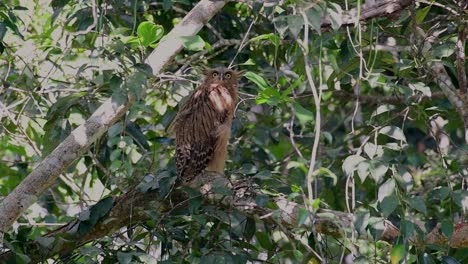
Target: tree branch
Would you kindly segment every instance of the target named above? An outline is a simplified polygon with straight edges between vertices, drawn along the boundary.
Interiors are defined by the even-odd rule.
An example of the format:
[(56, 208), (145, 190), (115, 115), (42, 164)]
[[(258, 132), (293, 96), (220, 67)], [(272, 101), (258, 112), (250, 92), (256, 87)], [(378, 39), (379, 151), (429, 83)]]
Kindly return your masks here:
[[(135, 100), (131, 95), (125, 103), (114, 101), (112, 97), (106, 100), (86, 122), (77, 128), (44, 159), (38, 165), (0, 204), (0, 247), (3, 242), (3, 236), (9, 229), (15, 220), (30, 206), (37, 201), (38, 196), (40, 195), (56, 181), (57, 177), (74, 161), (78, 158), (90, 147), (93, 142), (104, 134), (108, 128), (124, 115)], [(224, 6), (227, 1), (211, 0), (202, 0), (195, 6), (173, 30), (160, 42), (158, 46), (148, 57), (147, 62), (151, 67), (154, 75), (157, 75), (161, 70), (182, 48), (182, 43), (181, 36), (191, 36), (197, 33), (203, 26), (209, 20)]]
[[(467, 36), (468, 28), (466, 24), (461, 23), (458, 34), (458, 38), (456, 43), (457, 69), (458, 79), (460, 90), (463, 93), (468, 93), (468, 87), (465, 64), (465, 60), (466, 55), (465, 50), (465, 45)], [(467, 6), (464, 8), (468, 7), (468, 2), (464, 4)]]
[[(361, 6), (359, 21), (366, 21), (373, 18), (377, 17), (386, 16), (393, 16), (401, 11), (410, 5), (412, 1), (410, 0), (378, 0), (374, 1), (366, 1), (366, 3)], [(358, 15), (358, 8), (354, 8), (345, 13), (343, 13), (341, 26), (348, 26), (355, 25), (357, 21)], [(330, 17), (322, 18), (321, 25), (322, 30), (327, 30), (332, 27), (332, 23)]]
[(462, 92), (462, 90), (457, 90), (451, 81), (449, 76), (441, 62), (434, 62), (431, 68), (431, 72), (436, 82), (442, 90), (445, 95), (454, 106), (457, 111), (461, 116), (464, 123), (465, 137), (465, 141), (468, 145), (468, 94)]
[[(430, 97), (428, 96), (418, 94), (411, 96), (407, 98), (399, 96), (389, 96), (367, 95), (359, 95), (360, 102), (370, 104), (381, 104), (383, 103), (395, 105), (406, 104), (419, 101), (436, 100), (445, 99), (446, 97), (443, 92), (434, 92)], [(340, 99), (349, 100), (356, 100), (358, 95), (340, 90), (333, 91), (333, 96)], [(308, 94), (302, 94), (297, 97), (302, 97)]]
[[(188, 204), (188, 198), (185, 192), (179, 188), (175, 188), (169, 197), (161, 196), (159, 188), (147, 189), (144, 184), (133, 188), (126, 193), (116, 198), (106, 198), (101, 201), (112, 199), (112, 205), (107, 214), (101, 217), (91, 226), (88, 220), (77, 219), (37, 240), (28, 243), (25, 250), (33, 263), (47, 260), (55, 255), (65, 256), (78, 247), (86, 243), (111, 234), (123, 228), (143, 223), (151, 219), (148, 210), (156, 210), (160, 218), (155, 220), (160, 221), (175, 208), (180, 209), (186, 208)], [(269, 198), (278, 206), (278, 210), (259, 206), (255, 202), (258, 187), (247, 180), (236, 181), (231, 185), (223, 175), (206, 173), (197, 177), (189, 185), (196, 188), (198, 182), (206, 182), (200, 189), (205, 203), (218, 205), (219, 207), (234, 210), (269, 224), (275, 225), (280, 224), (286, 227), (298, 227), (299, 211), (303, 205), (290, 201), (284, 196)], [(320, 209), (313, 219), (308, 218), (304, 225), (309, 229), (313, 226), (318, 233), (329, 235), (337, 238), (350, 236), (345, 231), (353, 226), (355, 220), (353, 214), (324, 209)], [(455, 224), (451, 240), (441, 233), (440, 226), (436, 226), (424, 239), (414, 238), (413, 244), (436, 244), (442, 246), (450, 246), (454, 248), (468, 247), (468, 223)], [(391, 241), (399, 235), (399, 230), (387, 220), (382, 223), (383, 228), (379, 240)], [(215, 193), (213, 186), (220, 187), (219, 183), (232, 191), (232, 195), (228, 196)], [(10, 251), (0, 255), (0, 263), (7, 263), (15, 257), (15, 253)], [(87, 212), (91, 214), (96, 205), (89, 208)], [(158, 186), (157, 182), (152, 186)]]

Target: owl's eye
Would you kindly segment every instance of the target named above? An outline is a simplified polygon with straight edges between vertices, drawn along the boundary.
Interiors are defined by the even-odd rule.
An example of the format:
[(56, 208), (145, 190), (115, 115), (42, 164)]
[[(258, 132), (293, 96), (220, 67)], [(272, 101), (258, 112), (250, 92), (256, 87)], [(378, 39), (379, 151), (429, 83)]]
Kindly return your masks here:
[(230, 73), (226, 73), (225, 76), (228, 80), (229, 79), (232, 77), (232, 74)]
[(219, 75), (218, 72), (213, 72), (212, 75), (212, 77), (217, 77)]

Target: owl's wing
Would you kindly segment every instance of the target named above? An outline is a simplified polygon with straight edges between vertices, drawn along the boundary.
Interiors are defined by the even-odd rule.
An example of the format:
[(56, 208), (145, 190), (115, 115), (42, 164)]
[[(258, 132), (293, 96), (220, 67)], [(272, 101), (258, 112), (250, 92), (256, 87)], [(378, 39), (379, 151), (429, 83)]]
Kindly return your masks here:
[(193, 94), (179, 112), (174, 122), (173, 129), (176, 136), (176, 165), (179, 177), (186, 183), (202, 172), (213, 158), (214, 149), (218, 138), (217, 128), (226, 120), (227, 113), (220, 113), (214, 109), (205, 96), (194, 97)]

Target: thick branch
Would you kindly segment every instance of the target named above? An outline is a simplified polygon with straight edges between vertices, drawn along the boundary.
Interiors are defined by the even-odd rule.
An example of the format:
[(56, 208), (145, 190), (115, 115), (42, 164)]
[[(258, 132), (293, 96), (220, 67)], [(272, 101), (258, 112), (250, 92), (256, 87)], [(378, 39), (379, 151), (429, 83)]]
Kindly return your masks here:
[[(183, 209), (188, 206), (186, 193), (179, 188), (175, 189), (169, 197), (160, 197), (158, 188), (146, 191), (140, 187), (136, 187), (128, 192), (113, 200), (113, 204), (107, 214), (99, 219), (93, 226), (83, 229), (83, 225), (90, 226), (88, 222), (77, 219), (37, 240), (30, 242), (27, 246), (26, 251), (33, 262), (40, 262), (57, 255), (65, 255), (85, 243), (114, 233), (122, 228), (139, 224), (151, 219), (148, 210), (155, 210), (161, 218), (155, 220), (160, 220), (174, 208)], [(208, 182), (200, 188), (206, 203), (215, 204), (230, 210), (234, 209), (246, 215), (274, 225), (279, 223), (286, 227), (298, 227), (299, 210), (304, 206), (287, 200), (287, 197), (275, 197), (269, 198), (277, 204), (279, 209), (272, 209), (259, 206), (254, 202), (257, 194), (257, 187), (249, 181), (238, 181), (231, 186), (223, 175), (211, 174), (205, 174), (197, 177), (193, 182)], [(344, 230), (352, 228), (355, 216), (347, 213), (329, 210), (320, 210), (313, 220), (315, 230), (319, 233), (329, 235), (337, 238), (349, 236)], [(414, 243), (431, 244), (437, 244), (443, 246), (450, 246), (455, 248), (468, 247), (468, 223), (461, 223), (454, 226), (454, 234), (450, 240), (442, 234), (439, 225), (428, 234), (422, 242), (418, 239), (414, 239)], [(383, 222), (384, 230), (379, 240), (391, 241), (399, 235), (399, 230), (389, 222)], [(227, 196), (214, 193), (212, 186), (220, 186), (216, 182), (220, 183), (232, 191), (232, 196)], [(0, 256), (0, 263), (6, 263), (14, 257), (14, 252), (7, 252)], [(311, 228), (311, 221), (305, 221), (306, 227)], [(51, 241), (45, 247), (43, 242), (47, 240)], [(86, 211), (92, 211), (92, 207)], [(38, 242), (42, 241), (42, 245)]]
[[(410, 0), (379, 0), (375, 1), (366, 1), (366, 3), (362, 5), (360, 14), (359, 19), (361, 21), (366, 21), (373, 18), (377, 17), (386, 16), (393, 16), (401, 11), (410, 5), (412, 1)], [(357, 22), (358, 12), (358, 8), (354, 8), (345, 13), (342, 16), (342, 25), (353, 25)], [(322, 20), (321, 24), (321, 28), (325, 30), (330, 28), (332, 26), (331, 19), (327, 17)]]
[[(85, 152), (95, 140), (104, 134), (110, 126), (125, 114), (133, 102), (134, 98), (129, 98), (128, 102), (123, 103), (115, 101), (111, 98), (105, 101), (87, 121), (77, 128), (20, 183), (0, 204), (0, 243), (3, 243), (3, 235), (20, 215), (35, 202), (40, 195), (55, 182), (57, 178), (68, 166)], [(201, 0), (186, 16), (161, 42), (148, 58), (147, 62), (152, 68), (153, 73), (157, 75), (161, 70), (182, 48), (182, 41), (180, 36), (190, 36), (196, 34), (211, 17), (213, 17), (224, 5), (226, 1), (206, 0)]]
[(468, 94), (464, 93), (460, 90), (457, 90), (451, 81), (449, 76), (441, 62), (434, 62), (431, 69), (433, 77), (445, 95), (451, 102), (455, 107), (457, 111), (461, 116), (464, 122), (465, 137), (465, 141), (468, 145)]
[[(463, 94), (468, 92), (468, 86), (466, 73), (465, 69), (465, 53), (465, 46), (467, 35), (468, 29), (465, 24), (462, 24), (458, 27), (460, 27), (458, 34), (458, 38), (456, 43), (456, 47), (457, 65), (456, 63), (460, 90)], [(468, 3), (465, 4), (468, 6)]]
[[(417, 94), (410, 97), (406, 98), (399, 96), (387, 96), (365, 95), (359, 95), (359, 99), (361, 103), (374, 104), (382, 104), (382, 103), (395, 105), (406, 104), (413, 102), (444, 99), (447, 98), (443, 92), (436, 92), (429, 96), (421, 95)], [(349, 100), (356, 100), (358, 95), (349, 92), (336, 90), (338, 91), (333, 91), (333, 96), (340, 99)], [(302, 96), (304, 95), (299, 95)]]

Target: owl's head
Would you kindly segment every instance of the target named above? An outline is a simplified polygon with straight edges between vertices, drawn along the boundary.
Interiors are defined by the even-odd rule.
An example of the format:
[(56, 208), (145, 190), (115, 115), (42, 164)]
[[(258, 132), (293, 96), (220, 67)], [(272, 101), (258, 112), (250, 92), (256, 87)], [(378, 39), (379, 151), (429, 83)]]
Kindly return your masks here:
[(204, 68), (203, 72), (205, 76), (205, 82), (208, 83), (217, 83), (228, 86), (232, 85), (236, 85), (237, 86), (239, 80), (242, 76), (243, 75), (243, 71), (237, 71), (223, 67), (212, 68)]

